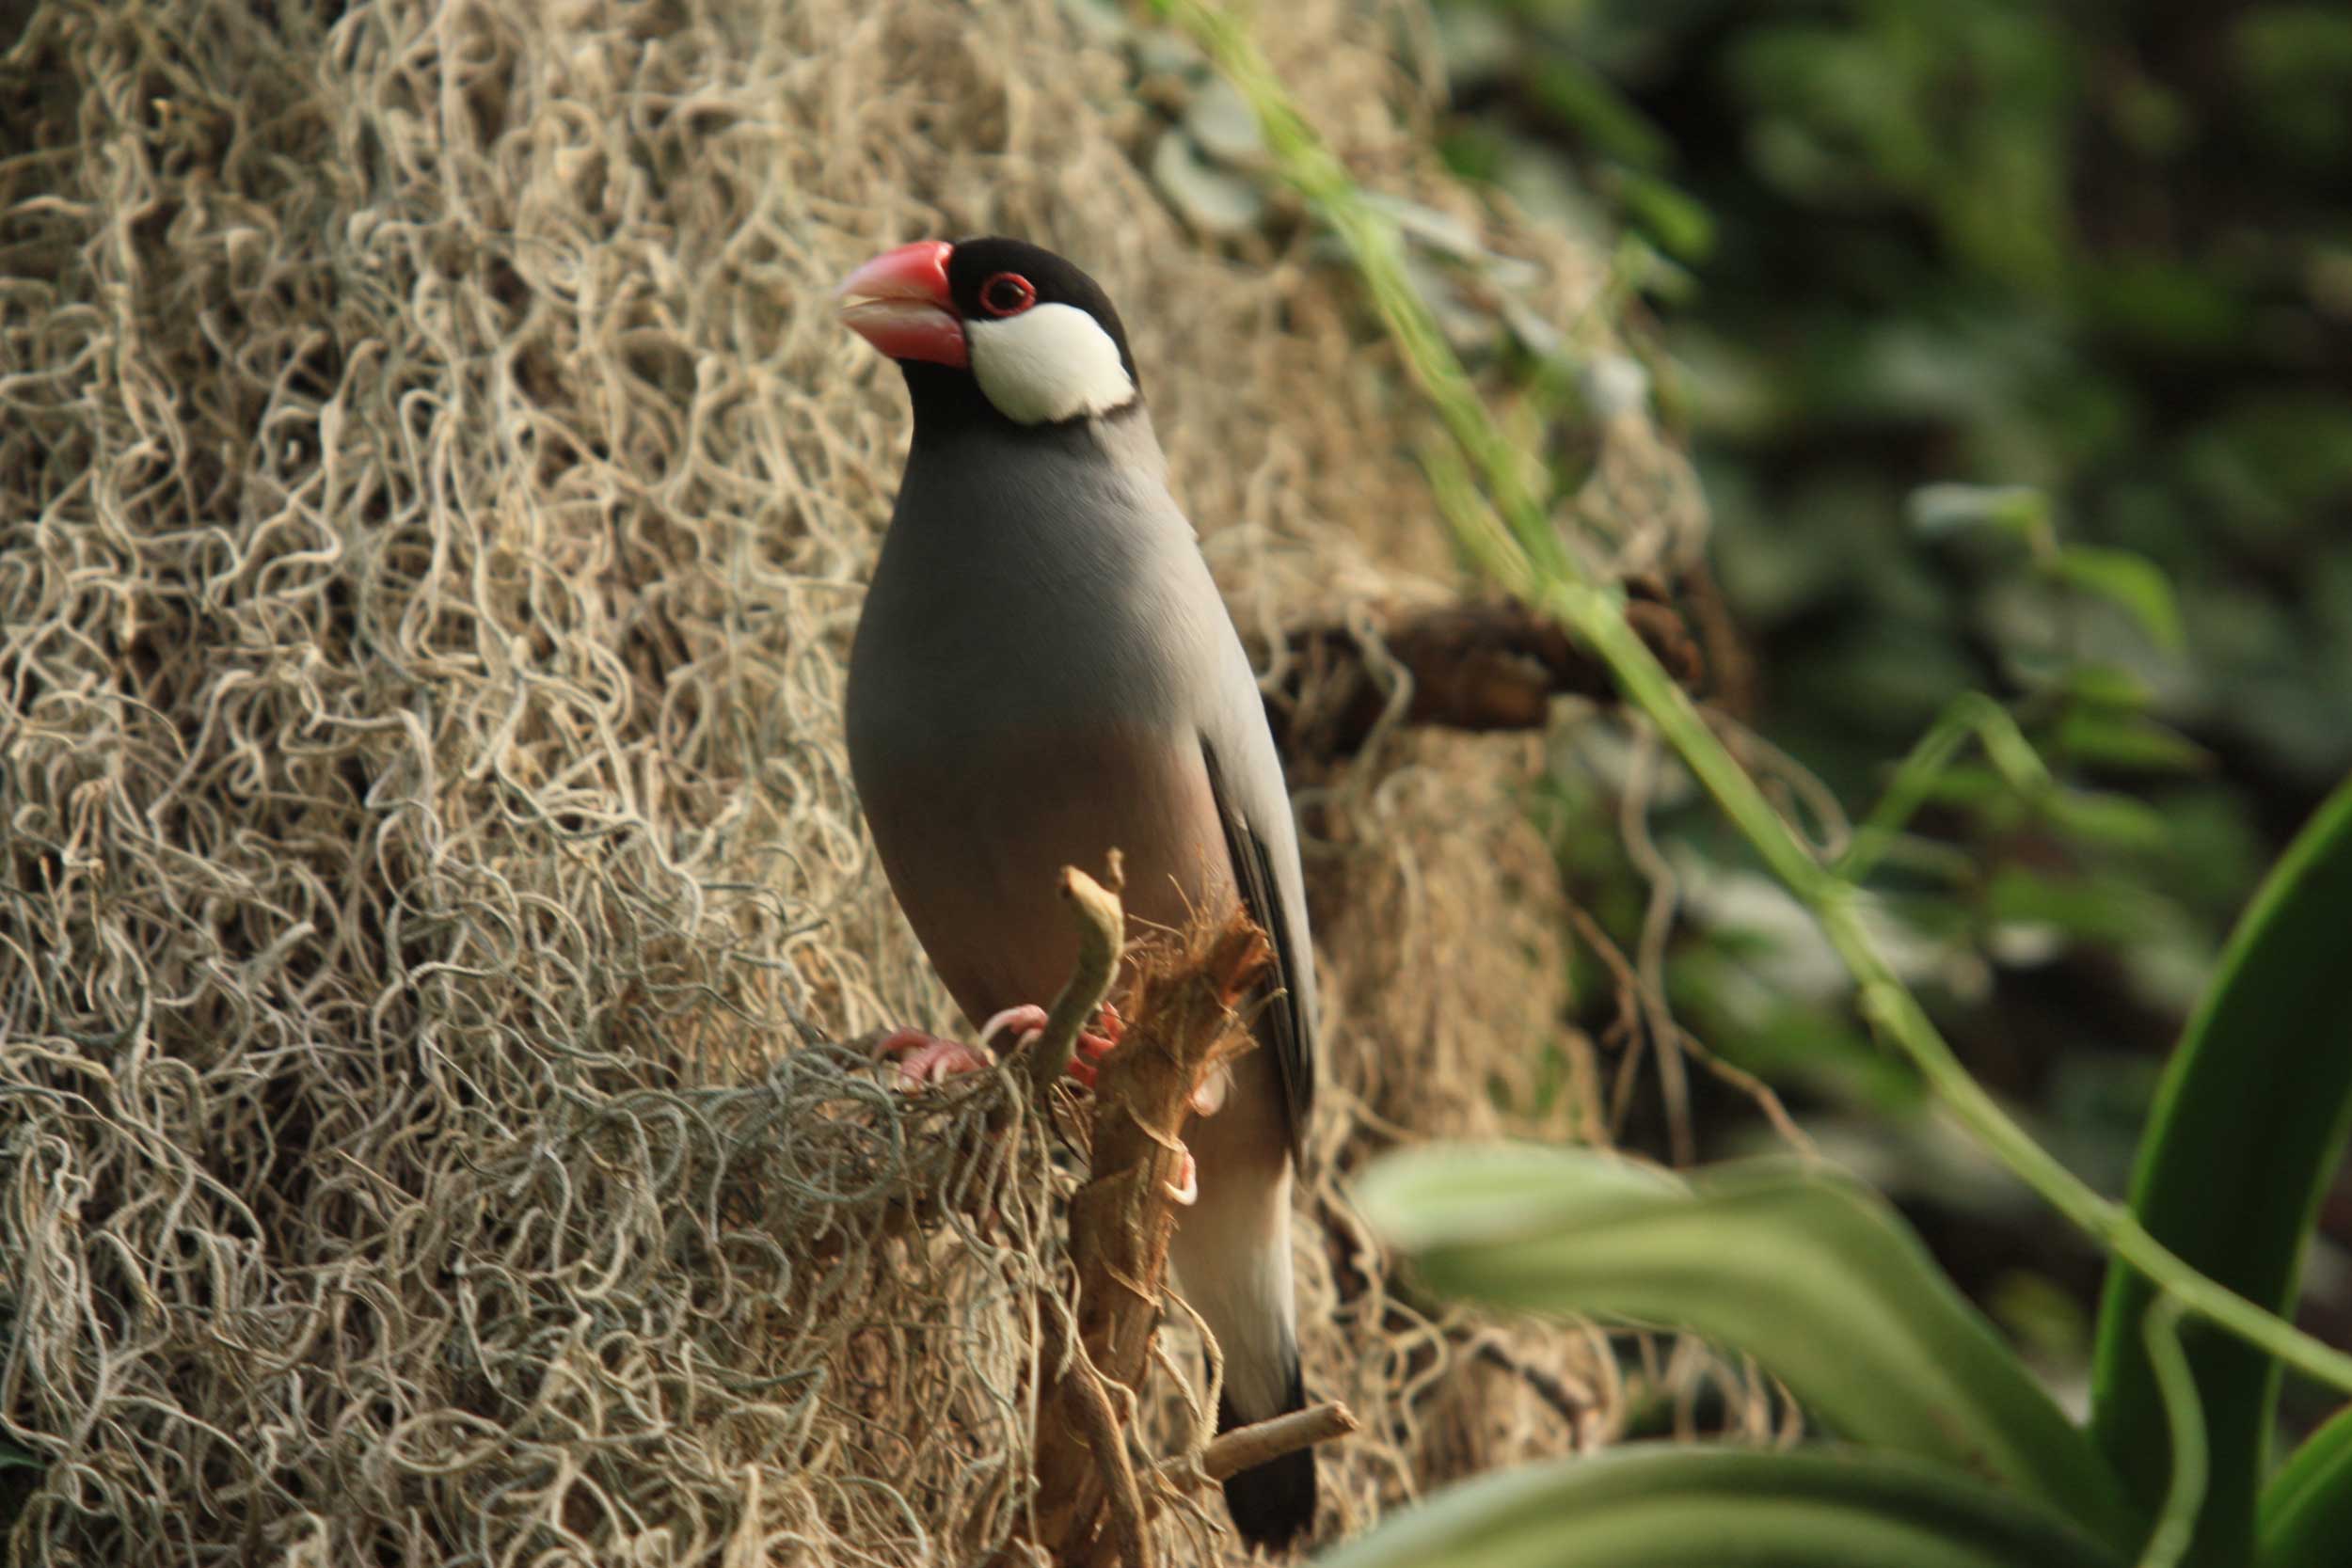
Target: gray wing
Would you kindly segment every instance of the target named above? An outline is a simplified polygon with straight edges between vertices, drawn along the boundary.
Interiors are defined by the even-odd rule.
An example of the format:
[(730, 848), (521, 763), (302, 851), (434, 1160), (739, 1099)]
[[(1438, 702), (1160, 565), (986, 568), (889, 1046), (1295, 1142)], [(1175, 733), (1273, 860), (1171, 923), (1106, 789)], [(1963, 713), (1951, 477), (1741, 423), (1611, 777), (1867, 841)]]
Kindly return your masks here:
[(1274, 974), (1260, 984), (1258, 1038), (1276, 1065), (1294, 1159), (1303, 1164), (1306, 1133), (1314, 1096), (1316, 1059), (1316, 996), (1295, 825), (1269, 735), (1259, 745), (1243, 745), (1241, 757), (1222, 756), (1213, 738), (1202, 736), (1201, 751), (1238, 889), (1249, 916), (1269, 934), (1276, 958)]

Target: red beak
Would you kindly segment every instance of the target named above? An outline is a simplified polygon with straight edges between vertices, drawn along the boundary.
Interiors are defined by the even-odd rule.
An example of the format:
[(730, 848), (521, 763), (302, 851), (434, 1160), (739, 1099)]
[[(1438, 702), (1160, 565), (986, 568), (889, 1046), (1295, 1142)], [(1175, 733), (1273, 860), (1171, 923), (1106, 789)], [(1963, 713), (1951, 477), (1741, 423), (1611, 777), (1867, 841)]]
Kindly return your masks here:
[(923, 241), (903, 245), (875, 258), (853, 272), (836, 291), (837, 308), (844, 323), (893, 360), (914, 360), (963, 368), (968, 362), (968, 350), (961, 322), (953, 306), (946, 270), (952, 245), (941, 241)]

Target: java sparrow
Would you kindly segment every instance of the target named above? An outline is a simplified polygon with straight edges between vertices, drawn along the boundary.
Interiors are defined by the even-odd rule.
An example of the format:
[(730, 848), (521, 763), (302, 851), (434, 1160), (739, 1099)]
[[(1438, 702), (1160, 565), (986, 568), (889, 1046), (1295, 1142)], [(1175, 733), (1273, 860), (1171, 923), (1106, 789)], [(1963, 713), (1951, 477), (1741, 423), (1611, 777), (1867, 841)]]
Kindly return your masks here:
[[(1184, 1135), (1196, 1163), (1197, 1200), (1181, 1213), (1171, 1251), (1179, 1280), (1226, 1357), (1220, 1431), (1302, 1407), (1289, 1234), (1292, 1180), (1314, 1092), (1317, 1011), (1295, 824), (1253, 672), (1185, 517), (1173, 498), (1120, 316), (1098, 284), (1066, 260), (1020, 240), (983, 238), (904, 245), (858, 268), (838, 291), (843, 321), (900, 366), (914, 409), (912, 448), (850, 655), (846, 721), (853, 777), (889, 881), (950, 994), (975, 1025), (1052, 999), (1072, 970), (1077, 942), (1055, 892), (1059, 866), (1099, 867), (1114, 846), (1123, 852), (1130, 928), (1176, 927), (1240, 902), (1273, 940), (1279, 990), (1257, 1015), (1258, 1047), (1236, 1061), (1219, 1110), (1192, 1117)], [(1311, 1450), (1300, 1450), (1225, 1481), (1230, 1513), (1247, 1541), (1279, 1549), (1311, 1526), (1317, 1494)], [(977, 1062), (960, 1047), (946, 1046), (948, 1071)]]

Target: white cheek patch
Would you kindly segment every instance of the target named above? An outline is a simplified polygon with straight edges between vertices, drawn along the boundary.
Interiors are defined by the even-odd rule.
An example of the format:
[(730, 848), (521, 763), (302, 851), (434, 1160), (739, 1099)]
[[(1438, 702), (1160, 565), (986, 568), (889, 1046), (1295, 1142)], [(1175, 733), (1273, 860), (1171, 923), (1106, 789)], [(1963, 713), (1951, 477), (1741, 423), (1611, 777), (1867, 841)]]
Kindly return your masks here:
[(1087, 311), (1063, 304), (1041, 304), (1009, 319), (965, 322), (970, 367), (984, 394), (999, 412), (1020, 424), (1037, 424), (1106, 413), (1132, 401), (1136, 391), (1114, 341)]

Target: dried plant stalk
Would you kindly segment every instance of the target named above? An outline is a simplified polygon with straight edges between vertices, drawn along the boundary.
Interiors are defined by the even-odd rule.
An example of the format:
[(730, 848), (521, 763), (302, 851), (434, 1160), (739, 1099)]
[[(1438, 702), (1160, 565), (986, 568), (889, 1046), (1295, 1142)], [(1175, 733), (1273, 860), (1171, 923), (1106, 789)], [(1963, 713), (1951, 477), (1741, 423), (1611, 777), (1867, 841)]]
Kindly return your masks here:
[[(1398, 723), (1478, 732), (1541, 729), (1551, 720), (1555, 697), (1573, 695), (1611, 704), (1616, 697), (1605, 666), (1549, 618), (1514, 600), (1460, 603), (1410, 611), (1392, 610), (1357, 623), (1318, 623), (1284, 627), (1285, 675), (1266, 705), (1279, 743), (1293, 756), (1332, 762), (1358, 755), (1391, 711)], [(1700, 644), (1661, 581), (1638, 578), (1627, 583), (1626, 622), (1686, 689), (1698, 689), (1708, 673)], [(1408, 697), (1394, 689), (1409, 683)]]
[(1218, 1481), (1303, 1448), (1360, 1431), (1360, 1422), (1343, 1402), (1328, 1402), (1223, 1433), (1201, 1452), (1200, 1468), (1210, 1481)]
[[(1089, 1419), (1110, 1388), (1106, 1403), (1135, 1408), (1157, 1321), (1186, 1156), (1181, 1137), (1192, 1092), (1207, 1074), (1254, 1046), (1236, 1006), (1272, 959), (1265, 935), (1238, 910), (1225, 925), (1198, 930), (1182, 958), (1166, 968), (1145, 967), (1136, 985), (1126, 1038), (1102, 1064), (1091, 1124), (1091, 1180), (1073, 1198), (1069, 1232), (1075, 1273), (1074, 1347), (1065, 1338), (1069, 1320), (1049, 1311), (1048, 1359), (1056, 1395), (1041, 1402), (1037, 1453), (1036, 1540), (1063, 1563), (1100, 1563), (1118, 1554), (1138, 1568), (1141, 1535), (1123, 1528), (1097, 1534), (1106, 1502), (1118, 1522), (1139, 1513), (1126, 1455), (1100, 1453), (1099, 1426)], [(1084, 926), (1116, 914), (1119, 903), (1080, 873), (1066, 871), (1080, 890), (1072, 902)], [(1110, 1498), (1113, 1477), (1122, 1495)]]

